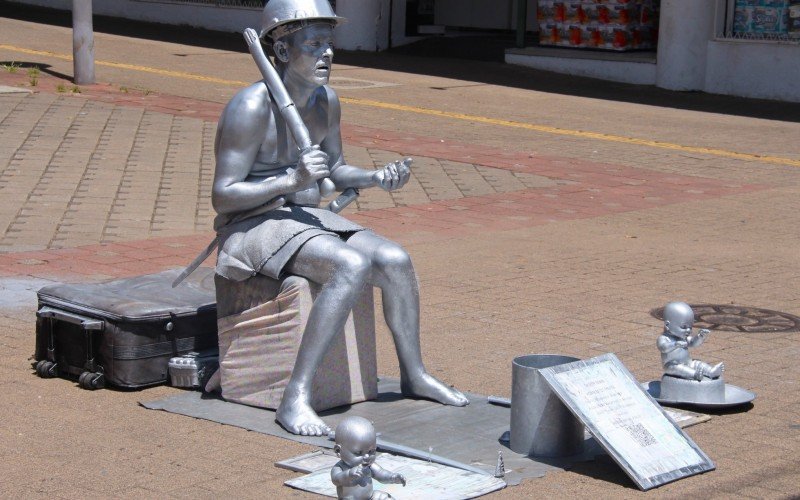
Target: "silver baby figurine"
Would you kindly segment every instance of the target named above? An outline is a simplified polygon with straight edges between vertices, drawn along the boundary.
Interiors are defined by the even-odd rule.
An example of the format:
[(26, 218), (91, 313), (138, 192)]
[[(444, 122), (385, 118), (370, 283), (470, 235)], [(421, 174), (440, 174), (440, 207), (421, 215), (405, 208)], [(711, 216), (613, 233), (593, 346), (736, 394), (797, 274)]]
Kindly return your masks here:
[(696, 335), (692, 335), (692, 329), (694, 322), (694, 313), (690, 306), (683, 302), (671, 302), (664, 307), (664, 332), (658, 337), (657, 344), (660, 353), (665, 374), (680, 378), (699, 381), (704, 378), (717, 379), (723, 374), (724, 366), (721, 362), (713, 366), (701, 361), (692, 359), (689, 354), (689, 349), (701, 345), (710, 331), (706, 329), (700, 329)]
[(715, 365), (692, 359), (689, 354), (689, 349), (702, 345), (710, 331), (702, 328), (693, 336), (694, 313), (690, 306), (683, 302), (671, 302), (665, 306), (663, 314), (664, 322), (664, 329), (657, 341), (657, 346), (660, 352), (664, 373), (659, 381), (651, 381), (645, 384), (647, 393), (661, 404), (674, 405), (693, 405), (709, 408), (722, 408), (736, 406), (748, 403), (755, 398), (756, 394), (731, 384), (726, 384), (723, 378), (724, 366), (721, 362)]
[(336, 428), (334, 451), (341, 460), (331, 469), (331, 480), (337, 488), (337, 496), (341, 499), (363, 500), (370, 499), (389, 499), (394, 498), (387, 493), (379, 490), (374, 490), (372, 483), (373, 478), (383, 483), (390, 483), (406, 485), (406, 481), (403, 475), (386, 470), (375, 463), (376, 455), (376, 435), (373, 425), (367, 420), (361, 417), (354, 416), (345, 418)]

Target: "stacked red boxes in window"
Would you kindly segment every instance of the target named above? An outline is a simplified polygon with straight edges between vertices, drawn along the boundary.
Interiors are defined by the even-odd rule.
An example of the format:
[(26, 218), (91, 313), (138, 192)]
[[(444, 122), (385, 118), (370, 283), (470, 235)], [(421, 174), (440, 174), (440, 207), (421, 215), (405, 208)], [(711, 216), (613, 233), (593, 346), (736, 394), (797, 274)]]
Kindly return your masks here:
[(537, 15), (540, 28), (540, 45), (562, 46), (584, 48), (608, 49), (618, 51), (655, 48), (657, 41), (657, 14), (659, 0), (602, 0), (586, 1), (538, 0), (538, 8)]

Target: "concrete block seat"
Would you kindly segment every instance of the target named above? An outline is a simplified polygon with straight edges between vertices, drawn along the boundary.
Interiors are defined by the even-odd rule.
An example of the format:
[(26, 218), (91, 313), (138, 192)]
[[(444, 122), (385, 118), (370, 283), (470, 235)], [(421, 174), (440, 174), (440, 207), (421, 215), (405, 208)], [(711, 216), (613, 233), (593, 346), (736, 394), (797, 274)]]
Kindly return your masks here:
[[(291, 374), (311, 307), (318, 287), (302, 277), (290, 276), (278, 281), (259, 274), (240, 283), (215, 275), (218, 317), (220, 369), (206, 389), (213, 390), (219, 388), (224, 399), (243, 404), (271, 409), (277, 409)], [(376, 359), (374, 305), (372, 287), (366, 287), (348, 319), (344, 331), (335, 337), (315, 375), (313, 386), (313, 408), (317, 411), (377, 398), (377, 366)]]

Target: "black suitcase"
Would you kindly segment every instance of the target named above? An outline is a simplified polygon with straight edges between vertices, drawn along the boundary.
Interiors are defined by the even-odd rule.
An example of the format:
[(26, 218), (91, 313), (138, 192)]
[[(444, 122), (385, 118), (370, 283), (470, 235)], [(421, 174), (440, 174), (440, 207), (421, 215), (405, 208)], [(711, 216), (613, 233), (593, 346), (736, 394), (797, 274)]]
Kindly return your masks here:
[(94, 389), (110, 385), (122, 388), (139, 388), (167, 382), (169, 358), (218, 345), (214, 269), (199, 268), (176, 288), (170, 286), (181, 270), (176, 270), (95, 284), (60, 284), (47, 286), (39, 290), (36, 329), (35, 369), (38, 375), (45, 378), (52, 377), (77, 378), (80, 386), (86, 389)]

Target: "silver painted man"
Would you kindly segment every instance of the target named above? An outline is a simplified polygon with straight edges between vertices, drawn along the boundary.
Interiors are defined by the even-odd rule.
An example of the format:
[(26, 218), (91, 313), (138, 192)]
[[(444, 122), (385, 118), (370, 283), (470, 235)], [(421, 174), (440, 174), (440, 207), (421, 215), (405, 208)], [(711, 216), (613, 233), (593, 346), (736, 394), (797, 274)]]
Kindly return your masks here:
[[(270, 0), (265, 7), (261, 35), (274, 51), (276, 68), (316, 147), (299, 151), (263, 80), (238, 92), (225, 108), (219, 122), (215, 147), (217, 161), (212, 198), (218, 217), (216, 225), (220, 239), (217, 272), (228, 279), (241, 281), (259, 273), (276, 279), (285, 274), (300, 275), (322, 286), (309, 317), (290, 380), (276, 414), (276, 420), (291, 433), (306, 435), (326, 435), (330, 429), (310, 407), (310, 391), (314, 375), (334, 335), (341, 330), (362, 287), (374, 284), (382, 290), (384, 316), (392, 333), (399, 360), (403, 394), (457, 406), (468, 405), (467, 397), (428, 374), (422, 362), (419, 335), (419, 300), (417, 279), (408, 254), (398, 245), (331, 212), (318, 208), (321, 199), (319, 181), (330, 177), (337, 189), (377, 187), (390, 191), (403, 187), (411, 175), (405, 162), (394, 162), (378, 170), (364, 170), (346, 164), (342, 152), (339, 99), (328, 84), (333, 56), (333, 29), (342, 19), (335, 15), (327, 0)], [(252, 217), (246, 215), (263, 211), (265, 207), (278, 207)]]
[(664, 330), (657, 340), (657, 345), (661, 353), (662, 362), (665, 374), (680, 378), (700, 381), (704, 378), (716, 379), (720, 377), (724, 370), (724, 363), (719, 363), (713, 366), (701, 361), (692, 359), (689, 354), (689, 349), (701, 345), (710, 331), (705, 329), (700, 329), (696, 335), (692, 335), (692, 330), (695, 318), (693, 311), (689, 305), (683, 302), (671, 302), (664, 307)]

